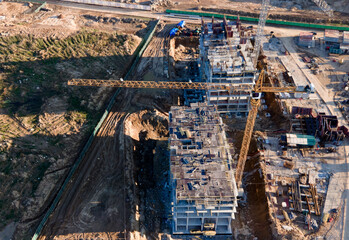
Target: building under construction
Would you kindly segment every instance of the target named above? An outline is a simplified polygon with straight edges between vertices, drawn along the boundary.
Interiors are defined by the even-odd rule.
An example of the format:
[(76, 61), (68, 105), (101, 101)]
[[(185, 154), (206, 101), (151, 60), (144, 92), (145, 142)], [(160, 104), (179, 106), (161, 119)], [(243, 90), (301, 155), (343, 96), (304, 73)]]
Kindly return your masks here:
[[(254, 85), (258, 75), (257, 71), (254, 65), (253, 56), (253, 46), (251, 41), (252, 35), (252, 27), (243, 27), (239, 19), (235, 22), (229, 22), (224, 19), (223, 22), (216, 22), (213, 17), (211, 22), (205, 23), (202, 19), (202, 32), (200, 40), (200, 57), (201, 75), (203, 80), (212, 83), (227, 84), (235, 86), (244, 85)], [(207, 101), (209, 105), (216, 105), (219, 113), (226, 113), (233, 114), (237, 116), (246, 116), (250, 109), (250, 105), (251, 91), (236, 91), (232, 89), (231, 91), (221, 90), (211, 90), (207, 91)]]
[(172, 196), (173, 234), (202, 234), (206, 235), (225, 234), (232, 234), (231, 220), (235, 218), (238, 194), (235, 180), (231, 154), (223, 126), (223, 122), (218, 113), (215, 106), (210, 106), (205, 103), (192, 103), (190, 107), (182, 107), (178, 106), (172, 107), (169, 115), (170, 145), (170, 162), (171, 174)]

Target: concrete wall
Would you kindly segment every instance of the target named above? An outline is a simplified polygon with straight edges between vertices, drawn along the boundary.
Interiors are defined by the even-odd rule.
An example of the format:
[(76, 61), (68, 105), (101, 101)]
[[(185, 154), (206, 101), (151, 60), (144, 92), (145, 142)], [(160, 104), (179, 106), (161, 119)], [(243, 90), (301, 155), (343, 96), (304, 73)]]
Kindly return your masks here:
[(232, 234), (231, 224), (231, 220), (235, 218), (237, 204), (232, 202), (228, 203), (213, 205), (195, 205), (195, 203), (190, 203), (184, 201), (174, 205), (173, 226), (173, 234), (189, 234), (191, 230), (199, 230), (204, 231), (204, 223), (214, 223), (215, 225), (214, 229), (217, 234)]

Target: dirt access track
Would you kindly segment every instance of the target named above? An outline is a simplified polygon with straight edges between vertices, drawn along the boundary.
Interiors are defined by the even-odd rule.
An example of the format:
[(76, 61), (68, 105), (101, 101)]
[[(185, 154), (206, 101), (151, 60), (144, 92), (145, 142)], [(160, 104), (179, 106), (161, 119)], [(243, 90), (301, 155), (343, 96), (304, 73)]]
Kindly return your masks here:
[[(112, 109), (72, 179), (56, 209), (48, 221), (39, 239), (88, 239), (92, 238), (105, 239), (140, 239), (150, 235), (155, 237), (161, 226), (160, 220), (166, 213), (163, 201), (166, 193), (160, 191), (166, 191), (160, 183), (166, 172), (159, 169), (160, 164), (154, 162), (160, 156), (163, 163), (168, 162), (166, 156), (168, 128), (167, 130), (169, 107), (177, 102), (177, 93), (164, 90), (142, 89), (144, 90), (122, 89)], [(165, 77), (160, 69), (163, 69), (163, 48), (167, 43), (166, 37), (172, 26), (162, 25), (146, 50), (134, 76), (137, 79), (150, 74), (158, 78)], [(145, 234), (140, 238), (140, 233)], [(155, 152), (157, 157), (153, 157)], [(155, 67), (156, 71), (152, 71)]]
[(48, 5), (53, 11), (34, 12), (36, 5), (29, 7), (27, 3), (0, 2), (0, 16), (5, 16), (5, 20), (0, 20), (0, 187), (0, 239), (17, 239), (22, 240), (31, 238), (35, 229), (55, 196), (65, 177), (104, 111), (114, 89), (104, 88), (75, 88), (67, 86), (67, 80), (74, 78), (118, 79), (122, 76), (132, 60), (132, 55), (146, 32), (149, 20), (138, 18), (123, 17), (113, 14), (102, 14), (94, 12), (70, 9)]

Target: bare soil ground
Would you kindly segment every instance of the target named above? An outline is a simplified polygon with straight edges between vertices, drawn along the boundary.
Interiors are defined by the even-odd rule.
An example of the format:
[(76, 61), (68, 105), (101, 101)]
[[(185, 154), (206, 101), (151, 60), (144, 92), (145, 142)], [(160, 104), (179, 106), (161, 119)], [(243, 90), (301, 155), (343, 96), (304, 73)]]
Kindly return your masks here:
[(0, 36), (5, 36), (21, 34), (29, 34), (41, 38), (47, 37), (64, 38), (69, 36), (82, 30), (92, 29), (97, 29), (111, 32), (118, 31), (128, 34), (132, 34), (146, 27), (145, 23), (150, 19), (128, 18), (120, 17), (114, 14), (105, 13), (101, 14), (94, 12), (79, 10), (48, 4), (47, 7), (54, 11), (40, 11), (37, 13), (33, 12), (40, 5), (36, 4), (31, 8), (27, 3), (18, 3), (0, 2), (0, 16), (5, 16), (5, 20), (0, 20)]
[(31, 236), (36, 225), (41, 218), (83, 145), (99, 118), (113, 90), (104, 88), (74, 88), (66, 86), (66, 81), (74, 77), (97, 78), (121, 78), (130, 62), (132, 54), (142, 39), (136, 35), (143, 36), (147, 26), (147, 20), (117, 17), (111, 14), (101, 15), (91, 12), (52, 7), (53, 11), (36, 13), (26, 4), (18, 3), (0, 2), (0, 15), (6, 16), (6, 21), (0, 21), (0, 185), (0, 230), (14, 222), (18, 222), (14, 239), (25, 239)]
[[(140, 239), (148, 237), (155, 237), (160, 230), (166, 227), (166, 221), (162, 221), (167, 215), (169, 192), (164, 183), (168, 177), (167, 142), (168, 129), (167, 124), (169, 107), (177, 101), (177, 93), (164, 90), (153, 90), (149, 89), (139, 90), (128, 89), (120, 92), (116, 102), (89, 150), (54, 213), (44, 229), (41, 239), (88, 239), (98, 237), (105, 239)], [(163, 67), (165, 54), (163, 49), (167, 44), (167, 36), (172, 26), (161, 25), (157, 33), (146, 50), (133, 78), (138, 79), (151, 72), (158, 77), (164, 77)]]

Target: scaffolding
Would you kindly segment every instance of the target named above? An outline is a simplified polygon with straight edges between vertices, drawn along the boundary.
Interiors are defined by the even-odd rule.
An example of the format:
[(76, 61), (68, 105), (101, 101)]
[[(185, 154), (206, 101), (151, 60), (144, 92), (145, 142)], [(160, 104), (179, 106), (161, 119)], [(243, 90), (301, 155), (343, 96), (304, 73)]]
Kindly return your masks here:
[[(202, 20), (202, 34), (200, 40), (200, 62), (202, 79), (208, 83), (225, 84), (232, 86), (248, 86), (253, 87), (258, 76), (257, 71), (253, 63), (253, 47), (251, 40), (253, 34), (252, 29), (241, 26), (239, 19), (235, 22), (227, 22), (225, 18), (222, 22), (216, 22), (213, 17), (211, 22), (206, 23)], [(227, 113), (239, 115), (246, 115), (250, 109), (250, 104), (251, 90), (245, 91), (237, 91), (233, 89), (229, 91), (223, 89), (219, 90), (213, 89), (207, 91), (206, 98), (209, 105), (216, 105), (219, 113)]]

